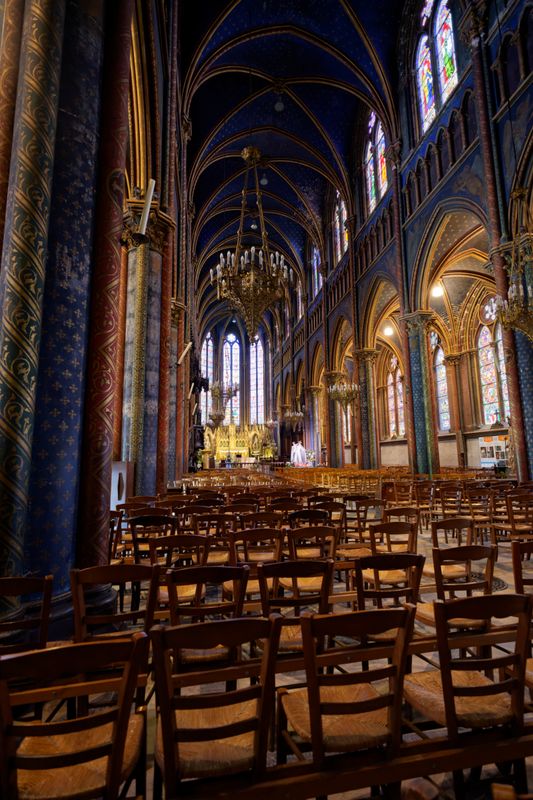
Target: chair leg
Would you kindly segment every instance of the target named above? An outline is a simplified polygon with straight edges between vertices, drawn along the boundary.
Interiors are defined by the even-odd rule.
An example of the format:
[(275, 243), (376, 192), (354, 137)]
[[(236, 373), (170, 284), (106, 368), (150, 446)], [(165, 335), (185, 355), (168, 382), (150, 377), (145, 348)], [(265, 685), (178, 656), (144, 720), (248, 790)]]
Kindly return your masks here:
[(466, 796), (464, 776), (462, 770), (457, 770), (453, 772), (453, 779), (454, 791), (456, 800), (465, 800)]
[(528, 789), (527, 772), (525, 763), (525, 759), (518, 759), (513, 762), (513, 766), (514, 784), (517, 794), (528, 794)]
[(401, 796), (401, 782), (398, 781), (387, 785), (383, 786), (383, 792), (385, 797), (389, 800), (400, 800)]
[(159, 766), (156, 760), (154, 760), (153, 790), (153, 800), (162, 800), (162, 774)]

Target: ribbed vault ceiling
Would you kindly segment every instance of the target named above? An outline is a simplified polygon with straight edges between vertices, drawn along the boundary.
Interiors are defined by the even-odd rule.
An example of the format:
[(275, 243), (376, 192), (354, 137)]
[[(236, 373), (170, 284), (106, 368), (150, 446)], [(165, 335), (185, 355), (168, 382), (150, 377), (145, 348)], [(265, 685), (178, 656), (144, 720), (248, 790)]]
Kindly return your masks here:
[[(235, 247), (245, 166), (239, 154), (245, 145), (252, 144), (260, 149), (264, 159), (259, 172), (269, 180), (263, 191), (263, 204), (271, 249), (278, 249), (301, 276), (305, 268), (305, 241), (311, 237), (324, 256), (325, 204), (336, 188), (348, 202), (348, 214), (354, 213), (350, 205), (358, 165), (353, 152), (358, 130), (371, 107), (379, 114), (389, 141), (397, 136), (397, 115), (392, 99), (396, 93), (396, 47), (403, 0), (205, 0), (201, 3), (188, 0), (180, 4), (182, 115), (190, 120), (192, 134), (187, 153), (189, 198), (194, 208), (192, 244), (196, 268), (196, 296), (202, 319), (210, 324), (228, 315), (228, 308), (217, 302), (207, 276), (220, 251)], [(247, 244), (260, 244), (256, 234), (248, 230)]]

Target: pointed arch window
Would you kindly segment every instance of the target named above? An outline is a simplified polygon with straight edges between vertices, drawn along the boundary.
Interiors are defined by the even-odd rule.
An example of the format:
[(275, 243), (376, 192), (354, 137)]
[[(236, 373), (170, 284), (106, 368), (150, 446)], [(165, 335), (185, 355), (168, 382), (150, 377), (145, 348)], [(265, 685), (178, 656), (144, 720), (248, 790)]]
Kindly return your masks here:
[(419, 101), (419, 105), (423, 131), (425, 132), (432, 122), (436, 115), (433, 75), (430, 50), (427, 35), (423, 35), (420, 39), (417, 51), (416, 62), (416, 75)]
[[(223, 344), (223, 387), (236, 386), (240, 384), (240, 343), (237, 337), (234, 333), (229, 333), (226, 337)], [(240, 422), (240, 388), (235, 395), (228, 402), (226, 406), (225, 413), (224, 425), (234, 424), (239, 426)]]
[[(210, 385), (213, 381), (214, 375), (214, 348), (213, 339), (210, 331), (206, 336), (202, 345), (200, 363), (201, 373), (203, 377), (208, 379)], [(200, 400), (201, 423), (204, 425), (209, 421), (209, 416), (212, 406), (211, 394), (202, 389)]]
[(458, 81), (452, 19), (451, 12), (447, 4), (447, 0), (442, 0), (437, 10), (435, 18), (435, 42), (437, 57), (440, 92), (443, 104), (445, 102), (457, 84)]
[(388, 429), (389, 437), (394, 438), (405, 435), (405, 418), (403, 377), (401, 373), (397, 357), (393, 355), (390, 360), (387, 376), (386, 386)]
[(483, 421), (485, 425), (490, 425), (505, 421), (510, 414), (509, 396), (502, 337), (501, 325), (497, 323), (492, 331), (488, 325), (482, 325), (478, 335), (477, 344), (483, 415)]
[(417, 99), (422, 132), (427, 130), (435, 118), (438, 110), (447, 100), (458, 83), (458, 74), (452, 13), (447, 0), (443, 0), (434, 8), (434, 0), (425, 0), (420, 17), (421, 31), (415, 55), (415, 67)]
[(440, 431), (449, 431), (451, 426), (450, 423), (450, 414), (446, 366), (444, 352), (441, 346), (437, 345), (434, 350), (433, 363), (434, 367), (435, 385), (438, 416), (438, 423)]
[(338, 263), (346, 251), (348, 246), (347, 215), (347, 211), (345, 202), (341, 197), (337, 190), (336, 197), (336, 201), (334, 217), (334, 246), (336, 261)]
[(388, 189), (388, 178), (385, 152), (386, 146), (385, 137), (382, 125), (373, 111), (368, 120), (368, 139), (365, 151), (365, 161), (364, 165), (366, 184), (368, 210), (370, 214)]
[(314, 298), (318, 293), (322, 286), (322, 275), (320, 271), (320, 266), (321, 262), (319, 249), (315, 246), (313, 246), (312, 253), (312, 288)]
[(264, 397), (264, 349), (261, 339), (257, 338), (250, 346), (250, 424), (264, 424), (265, 420)]

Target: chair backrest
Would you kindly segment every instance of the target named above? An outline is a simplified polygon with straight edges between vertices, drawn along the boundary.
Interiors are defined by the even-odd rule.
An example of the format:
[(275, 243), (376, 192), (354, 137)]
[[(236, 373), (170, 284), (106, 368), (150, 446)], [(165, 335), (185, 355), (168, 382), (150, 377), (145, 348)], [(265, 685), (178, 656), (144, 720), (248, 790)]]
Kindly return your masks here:
[[(464, 545), (456, 547), (444, 548), (433, 548), (433, 560), (437, 598), (445, 600), (463, 593), (467, 596), (475, 594), (491, 594), (495, 562), (497, 550), (495, 546), (471, 545)], [(453, 571), (449, 567), (462, 567), (459, 571)]]
[[(53, 583), (52, 574), (44, 577), (6, 577), (0, 578), (0, 597), (7, 613), (0, 620), (0, 655), (34, 649), (45, 648), (47, 643)], [(22, 617), (19, 612), (22, 598), (28, 600), (31, 596), (36, 596), (31, 600), (32, 614), (27, 614), (25, 609)], [(14, 616), (10, 613), (9, 609), (13, 610)]]
[[(116, 564), (110, 565), (71, 570), (70, 575), (74, 617), (74, 638), (76, 642), (92, 641), (104, 637), (108, 640), (110, 633), (120, 637), (129, 636), (138, 629), (148, 632), (153, 624), (159, 585), (159, 566), (131, 564)], [(103, 610), (96, 614), (91, 613), (88, 594), (92, 589), (107, 584), (117, 586), (124, 591), (127, 584), (131, 584), (131, 604), (124, 610)], [(141, 592), (141, 584), (146, 584), (147, 592)]]
[[(77, 765), (89, 764), (92, 781), (103, 788), (97, 795), (116, 800), (123, 777), (124, 750), (129, 729), (130, 713), (139, 674), (148, 657), (148, 636), (139, 631), (128, 640), (110, 640), (104, 643), (73, 644), (56, 648), (0, 657), (0, 780), (1, 796), (7, 800), (18, 798), (18, 770), (24, 770), (26, 787), (34, 781), (38, 784), (42, 797), (62, 796), (65, 789), (65, 775)], [(70, 714), (59, 721), (54, 717), (41, 716), (40, 712), (45, 703), (56, 703), (61, 698), (69, 698)], [(109, 692), (109, 700), (104, 709), (92, 709), (91, 714), (87, 715), (87, 702), (93, 696)], [(34, 720), (28, 721), (28, 715), (35, 703)], [(24, 706), (24, 717), (20, 720), (19, 706)], [(101, 760), (101, 776), (97, 775), (99, 762), (94, 759)], [(75, 707), (79, 714), (73, 718)]]
[(415, 524), (418, 528), (420, 520), (420, 509), (415, 506), (406, 506), (402, 506), (386, 508), (383, 513), (383, 518), (384, 522), (400, 521)]
[(278, 510), (284, 512), (290, 512), (302, 509), (302, 506), (299, 500), (288, 498), (272, 499), (269, 505), (269, 510)]
[(129, 519), (128, 528), (132, 540), (133, 552), (135, 563), (140, 564), (149, 559), (149, 544), (152, 538), (156, 537), (176, 534), (178, 531), (178, 519), (162, 509), (152, 509), (153, 514), (139, 515), (137, 513)]
[(370, 541), (371, 549), (373, 553), (377, 552), (378, 543), (381, 542), (381, 547), (388, 552), (403, 552), (416, 553), (417, 549), (417, 527), (416, 523), (404, 522), (399, 521), (395, 522), (386, 522), (369, 525), (368, 530)]
[[(199, 746), (210, 752), (209, 741), (220, 743), (228, 738), (228, 746), (233, 746), (232, 737), (249, 733), (251, 740), (244, 756), (234, 770), (251, 772), (254, 777), (262, 775), (266, 768), (269, 727), (274, 705), (275, 660), (279, 638), (280, 619), (248, 618), (170, 627), (156, 626), (152, 631), (156, 689), (160, 707), (164, 770), (165, 793), (167, 798), (179, 797), (179, 785), (184, 773), (196, 777), (187, 772), (184, 764), (187, 751)], [(174, 652), (184, 649), (214, 648), (221, 645), (234, 654), (231, 665), (221, 670), (213, 666), (184, 674), (175, 671)], [(243, 654), (244, 646), (258, 640), (264, 641), (261, 658), (245, 658)], [(245, 687), (221, 690), (216, 684), (222, 681), (233, 681), (235, 686), (239, 678), (248, 679)], [(228, 764), (213, 763), (213, 775), (228, 772)], [(183, 686), (197, 686), (199, 693), (185, 695), (180, 691)], [(249, 680), (251, 676), (256, 679), (251, 686)], [(193, 727), (188, 720), (197, 719)], [(231, 713), (232, 706), (237, 708), (236, 713)], [(225, 713), (220, 715), (221, 704)]]
[(472, 518), (454, 517), (449, 517), (446, 519), (442, 519), (431, 521), (431, 529), (432, 545), (434, 548), (450, 545), (451, 541), (455, 545), (459, 546), (464, 543), (471, 544), (473, 540), (474, 522)]
[[(257, 567), (257, 573), (261, 597), (262, 615), (267, 616), (274, 612), (283, 609), (293, 609), (293, 617), (298, 617), (302, 608), (316, 607), (318, 613), (325, 614), (329, 612), (329, 595), (331, 591), (333, 576), (334, 561), (330, 558), (322, 561), (310, 560), (288, 560), (275, 563), (260, 563)], [(280, 579), (290, 580), (292, 584), (292, 591), (288, 594), (286, 590), (280, 595), (279, 588)], [(317, 578), (321, 579), (318, 589), (313, 586), (307, 589), (305, 584), (299, 583), (299, 579), (308, 579)], [(284, 615), (284, 625), (288, 617)]]
[(288, 543), (289, 559), (296, 560), (310, 558), (314, 559), (321, 558), (334, 558), (338, 539), (336, 530), (331, 526), (311, 526), (288, 530), (286, 533)]
[(284, 537), (284, 531), (276, 528), (261, 528), (257, 529), (248, 529), (229, 533), (228, 537), (230, 544), (230, 563), (234, 565), (247, 564), (251, 569), (250, 577), (255, 574), (257, 564), (261, 562), (276, 562), (281, 560)]
[[(422, 554), (404, 553), (386, 553), (358, 558), (354, 560), (355, 580), (357, 595), (358, 608), (362, 610), (371, 607), (382, 608), (404, 602), (416, 604), (418, 599), (423, 567), (426, 559)], [(368, 580), (369, 572), (372, 576), (372, 580)]]
[(515, 591), (520, 594), (533, 594), (533, 561), (531, 557), (533, 553), (533, 541), (523, 541), (515, 540), (511, 542), (512, 550), (512, 557), (513, 571), (515, 586)]
[[(242, 616), (250, 567), (246, 565), (202, 565), (170, 570), (166, 574), (166, 581), (168, 588), (171, 625), (180, 625), (185, 618), (196, 620), (219, 618), (230, 618)], [(190, 594), (184, 599), (180, 598), (180, 587), (195, 587), (194, 594)], [(231, 584), (231, 592), (224, 592), (224, 584)]]
[[(404, 608), (352, 612), (345, 614), (303, 616), (301, 620), (308, 694), (313, 759), (318, 768), (323, 761), (326, 751), (323, 723), (323, 716), (365, 713), (372, 710), (387, 709), (386, 735), (381, 745), (392, 755), (399, 745), (401, 737), (401, 709), (407, 647), (412, 633), (415, 609), (412, 605)], [(371, 649), (364, 644), (369, 635), (379, 635), (391, 630), (397, 630), (397, 635), (385, 654), (391, 660), (385, 665), (382, 660), (376, 663)], [(323, 668), (344, 663), (357, 664), (358, 670), (334, 674)], [(328, 695), (335, 687), (351, 687), (351, 691), (344, 691), (328, 702)], [(334, 749), (343, 749), (340, 742)], [(382, 650), (380, 658), (384, 658)]]
[(329, 513), (325, 510), (318, 510), (314, 508), (296, 510), (288, 514), (288, 521), (291, 527), (300, 527), (306, 525), (323, 525), (328, 524), (329, 518)]
[(281, 528), (283, 523), (283, 513), (276, 511), (260, 511), (246, 514), (242, 516), (241, 520), (246, 528), (266, 527), (273, 528)]
[(322, 510), (327, 511), (330, 522), (336, 526), (342, 532), (346, 531), (346, 503), (333, 500), (325, 500), (322, 502), (318, 503), (314, 506), (314, 510)]
[[(463, 698), (496, 698), (503, 693), (510, 694), (510, 702), (506, 712), (507, 725), (516, 731), (520, 730), (523, 724), (525, 666), (529, 647), (529, 635), (533, 598), (529, 596), (509, 594), (498, 594), (462, 598), (445, 601), (436, 600), (434, 605), (438, 650), (448, 735), (451, 739), (456, 738), (460, 727), (472, 727), (472, 723), (462, 715), (458, 702)], [(484, 634), (494, 619), (514, 618), (515, 624), (509, 626), (509, 642), (514, 647), (510, 652), (505, 652), (487, 645)], [(464, 634), (458, 633), (456, 622), (459, 618), (463, 623), (485, 621), (485, 625), (468, 630), (468, 646), (458, 644), (458, 637), (464, 639)], [(467, 681), (459, 681), (455, 676), (467, 673), (479, 672), (491, 679), (473, 686)], [(477, 714), (478, 727), (487, 727), (490, 723), (484, 723)]]
[[(202, 565), (207, 562), (210, 541), (209, 537), (190, 534), (178, 534), (174, 535), (157, 537), (150, 541), (150, 561), (153, 565), (159, 564), (162, 570), (174, 569), (196, 565)], [(161, 572), (161, 578), (165, 577)]]
[(355, 519), (357, 530), (361, 533), (366, 530), (368, 524), (380, 521), (382, 520), (384, 511), (386, 505), (385, 501), (371, 498), (365, 498), (354, 502), (355, 510)]
[(196, 535), (210, 535), (219, 536), (224, 535), (228, 527), (229, 517), (217, 510), (212, 511), (192, 514), (192, 527)]

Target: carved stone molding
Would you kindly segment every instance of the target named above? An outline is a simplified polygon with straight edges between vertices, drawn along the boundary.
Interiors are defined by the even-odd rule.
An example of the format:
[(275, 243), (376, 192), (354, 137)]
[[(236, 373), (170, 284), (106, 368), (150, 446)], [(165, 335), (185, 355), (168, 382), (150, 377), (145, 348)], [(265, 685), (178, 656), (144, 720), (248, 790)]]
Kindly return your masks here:
[(401, 321), (405, 322), (408, 336), (418, 335), (418, 334), (427, 332), (434, 319), (434, 312), (427, 310), (419, 310), (399, 318)]
[(378, 355), (378, 350), (371, 348), (363, 348), (355, 351), (355, 354), (360, 362), (369, 362), (370, 364), (374, 364)]
[(401, 141), (402, 140), (398, 139), (393, 142), (386, 148), (385, 153), (386, 160), (388, 161), (392, 169), (399, 169), (401, 162)]
[(444, 362), (446, 366), (453, 366), (459, 364), (464, 354), (465, 353), (450, 353), (444, 357)]
[(151, 249), (159, 253), (163, 252), (169, 231), (175, 228), (175, 223), (172, 218), (160, 211), (158, 207), (153, 205), (150, 211), (145, 237), (138, 232), (143, 206), (143, 201), (134, 199), (128, 202), (128, 210), (124, 217), (124, 226), (120, 242), (129, 250), (138, 247), (142, 244), (149, 244)]
[(312, 385), (308, 387), (308, 392), (314, 397), (319, 397), (323, 391), (324, 387), (320, 385)]
[(328, 386), (332, 386), (336, 383), (342, 382), (346, 382), (347, 378), (346, 374), (341, 371), (336, 371), (332, 370), (334, 371), (329, 371), (325, 373), (326, 382)]

